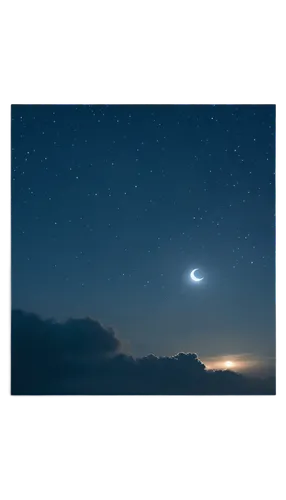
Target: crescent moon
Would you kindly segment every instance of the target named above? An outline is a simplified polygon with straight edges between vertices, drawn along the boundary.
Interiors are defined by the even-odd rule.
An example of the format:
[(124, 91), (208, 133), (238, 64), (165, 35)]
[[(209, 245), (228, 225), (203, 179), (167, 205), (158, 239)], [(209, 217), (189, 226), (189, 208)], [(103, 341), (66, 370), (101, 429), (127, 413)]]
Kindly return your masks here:
[(195, 276), (195, 272), (199, 269), (197, 268), (193, 270), (190, 274), (191, 279), (196, 282), (202, 281), (205, 278), (201, 277), (203, 278), (198, 278)]

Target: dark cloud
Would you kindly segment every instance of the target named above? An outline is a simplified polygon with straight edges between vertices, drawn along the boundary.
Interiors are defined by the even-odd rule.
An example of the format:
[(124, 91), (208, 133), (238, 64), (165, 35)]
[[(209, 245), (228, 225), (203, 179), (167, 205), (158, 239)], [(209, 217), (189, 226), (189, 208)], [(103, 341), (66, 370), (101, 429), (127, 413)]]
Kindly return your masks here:
[(231, 371), (208, 370), (195, 353), (180, 353), (172, 357), (157, 357), (153, 355), (135, 359), (120, 352), (121, 345), (113, 330), (104, 328), (99, 322), (91, 319), (71, 319), (64, 323), (60, 323), (50, 320), (44, 320), (33, 314), (28, 314), (21, 311), (12, 311), (12, 322), (11, 345), (12, 350), (11, 389), (12, 394), (35, 395), (56, 394), (106, 394), (201, 395), (256, 394), (275, 394), (275, 378), (264, 380), (245, 377)]

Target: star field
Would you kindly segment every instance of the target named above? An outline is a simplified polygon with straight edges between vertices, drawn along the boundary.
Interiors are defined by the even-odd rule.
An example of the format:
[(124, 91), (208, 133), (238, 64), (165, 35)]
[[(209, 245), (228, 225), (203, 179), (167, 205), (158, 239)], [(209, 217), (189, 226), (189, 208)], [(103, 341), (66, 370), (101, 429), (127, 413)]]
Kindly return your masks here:
[[(13, 306), (61, 319), (70, 316), (92, 316), (117, 329), (132, 352), (167, 354), (191, 350), (204, 354), (256, 352), (262, 356), (273, 356), (275, 346), (275, 106), (36, 106), (14, 105), (12, 109), (12, 294)], [(202, 268), (207, 277), (207, 283), (199, 289), (194, 289), (184, 276), (194, 267)]]

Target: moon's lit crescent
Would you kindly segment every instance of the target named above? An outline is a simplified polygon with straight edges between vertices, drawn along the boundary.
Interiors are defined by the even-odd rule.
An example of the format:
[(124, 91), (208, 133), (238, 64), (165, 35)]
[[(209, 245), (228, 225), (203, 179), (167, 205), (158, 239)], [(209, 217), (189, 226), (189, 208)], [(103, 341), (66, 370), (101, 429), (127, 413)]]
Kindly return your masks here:
[(204, 279), (202, 276), (202, 278), (198, 278), (195, 276), (195, 272), (199, 269), (197, 268), (193, 270), (190, 274), (192, 280), (196, 282), (198, 282)]

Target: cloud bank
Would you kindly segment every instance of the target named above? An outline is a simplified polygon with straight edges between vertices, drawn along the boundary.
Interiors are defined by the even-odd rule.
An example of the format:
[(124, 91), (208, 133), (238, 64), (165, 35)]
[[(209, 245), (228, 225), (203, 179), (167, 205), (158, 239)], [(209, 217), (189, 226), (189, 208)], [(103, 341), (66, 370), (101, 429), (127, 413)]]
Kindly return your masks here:
[(262, 395), (275, 394), (275, 378), (269, 378), (264, 380), (249, 378), (228, 370), (208, 370), (195, 353), (180, 353), (171, 357), (159, 357), (152, 355), (141, 358), (134, 358), (121, 352), (121, 344), (112, 329), (103, 327), (100, 323), (89, 318), (83, 319), (70, 319), (64, 323), (42, 319), (36, 315), (17, 310), (12, 312), (11, 349), (11, 394), (16, 395), (249, 395), (253, 394)]

